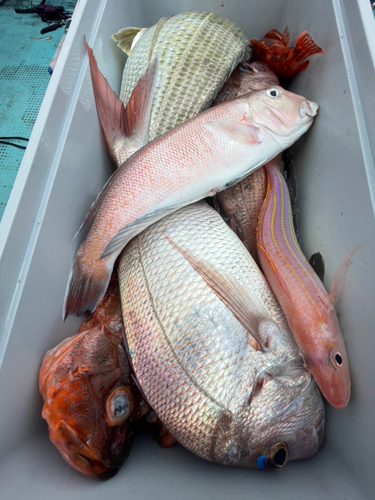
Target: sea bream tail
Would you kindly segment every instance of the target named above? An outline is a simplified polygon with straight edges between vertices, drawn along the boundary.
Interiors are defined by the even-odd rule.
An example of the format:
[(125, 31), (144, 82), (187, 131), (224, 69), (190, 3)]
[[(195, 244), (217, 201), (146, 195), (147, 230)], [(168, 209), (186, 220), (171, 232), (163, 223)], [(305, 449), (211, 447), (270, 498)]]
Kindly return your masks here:
[(70, 315), (74, 314), (78, 316), (87, 311), (94, 312), (97, 307), (104, 296), (108, 287), (116, 258), (120, 252), (110, 255), (104, 259), (98, 261), (87, 256), (87, 252), (86, 246), (84, 241), (76, 252), (65, 296), (63, 310), (63, 321)]
[(118, 167), (140, 148), (148, 142), (153, 97), (157, 78), (158, 56), (157, 53), (150, 62), (144, 74), (139, 80), (133, 91), (126, 108), (121, 101), (111, 89), (107, 81), (99, 69), (91, 48), (85, 41), (88, 54), (92, 82), (98, 115), (107, 147), (113, 160)]

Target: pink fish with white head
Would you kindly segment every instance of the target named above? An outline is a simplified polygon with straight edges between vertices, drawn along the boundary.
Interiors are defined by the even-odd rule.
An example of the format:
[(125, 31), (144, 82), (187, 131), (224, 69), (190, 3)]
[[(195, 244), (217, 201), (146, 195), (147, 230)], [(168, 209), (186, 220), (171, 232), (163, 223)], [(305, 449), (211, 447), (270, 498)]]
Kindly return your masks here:
[[(94, 311), (106, 291), (116, 258), (131, 239), (152, 224), (182, 207), (216, 193), (235, 183), (269, 161), (291, 145), (309, 129), (318, 110), (317, 104), (277, 86), (250, 93), (207, 110), (147, 144), (126, 161), (113, 175), (93, 205), (83, 225), (94, 215), (93, 222), (86, 238), (76, 253), (64, 303), (64, 318), (71, 314), (80, 314), (86, 310)], [(146, 79), (154, 80), (157, 68), (157, 56), (150, 63), (147, 70), (143, 88), (150, 89)], [(113, 92), (108, 109), (113, 109)]]

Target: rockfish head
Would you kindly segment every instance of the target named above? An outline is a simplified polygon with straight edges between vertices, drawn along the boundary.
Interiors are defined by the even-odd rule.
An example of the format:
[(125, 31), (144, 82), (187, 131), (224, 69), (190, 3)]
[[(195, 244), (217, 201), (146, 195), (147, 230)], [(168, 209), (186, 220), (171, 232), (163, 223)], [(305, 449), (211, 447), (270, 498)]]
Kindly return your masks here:
[(112, 334), (104, 325), (98, 325), (90, 330), (85, 331), (65, 340), (45, 355), (39, 374), (39, 388), (44, 400), (42, 415), (47, 421), (51, 440), (59, 450), (66, 462), (83, 474), (105, 480), (116, 474), (130, 452), (133, 439), (133, 424), (138, 416), (141, 398), (130, 377), (130, 369), (126, 353), (120, 336)]
[(318, 104), (298, 95), (288, 91), (278, 86), (274, 86), (266, 89), (244, 95), (245, 96), (237, 98), (247, 105), (246, 120), (266, 134), (270, 134), (279, 145), (284, 149), (291, 145), (309, 129), (318, 110)]

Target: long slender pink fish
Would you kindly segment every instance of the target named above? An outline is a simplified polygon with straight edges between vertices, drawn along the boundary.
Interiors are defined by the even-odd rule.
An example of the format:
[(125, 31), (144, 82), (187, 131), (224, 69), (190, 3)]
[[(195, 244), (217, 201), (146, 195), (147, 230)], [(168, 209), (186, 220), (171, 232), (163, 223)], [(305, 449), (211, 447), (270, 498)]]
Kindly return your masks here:
[[(131, 239), (153, 223), (184, 206), (206, 197), (211, 196), (237, 182), (290, 146), (310, 127), (319, 105), (276, 86), (268, 89), (253, 92), (211, 108), (147, 144), (127, 160), (113, 175), (91, 208), (82, 227), (94, 216), (90, 231), (76, 253), (64, 303), (64, 317), (70, 314), (80, 314), (86, 310), (94, 311), (105, 293), (116, 258)], [(113, 94), (102, 89), (103, 106), (108, 95), (108, 113), (113, 112)], [(154, 59), (150, 64), (144, 87), (149, 89), (147, 78), (154, 79)]]
[(313, 375), (324, 396), (330, 404), (337, 408), (346, 407), (350, 397), (350, 378), (348, 357), (334, 305), (341, 297), (351, 257), (354, 251), (349, 254), (340, 265), (335, 275), (329, 295), (324, 286), (303, 254), (296, 238), (293, 225), (291, 205), (287, 185), (280, 171), (269, 163), (266, 167), (268, 182), (267, 194), (260, 213), (257, 234), (258, 255), (263, 271), (285, 314), (291, 331), (300, 350), (305, 366)]

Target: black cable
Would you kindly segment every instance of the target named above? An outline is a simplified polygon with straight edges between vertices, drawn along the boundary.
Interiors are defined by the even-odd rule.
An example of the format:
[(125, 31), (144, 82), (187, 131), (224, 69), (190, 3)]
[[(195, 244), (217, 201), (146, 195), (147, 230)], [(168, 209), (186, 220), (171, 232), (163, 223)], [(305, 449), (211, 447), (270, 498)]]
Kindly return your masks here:
[(16, 136), (12, 137), (0, 137), (0, 140), (19, 140), (28, 141), (29, 139), (27, 138)]
[(30, 139), (26, 138), (17, 136), (12, 136), (14, 137), (0, 137), (0, 144), (8, 145), (13, 146), (17, 148), (25, 150), (26, 148), (26, 146), (19, 145), (12, 142), (8, 142), (7, 140), (17, 140), (26, 141), (26, 142)]
[(14, 143), (9, 142), (0, 140), (0, 144), (3, 144), (13, 146), (18, 148), (21, 149), (25, 150), (26, 148), (26, 146), (19, 145)]

